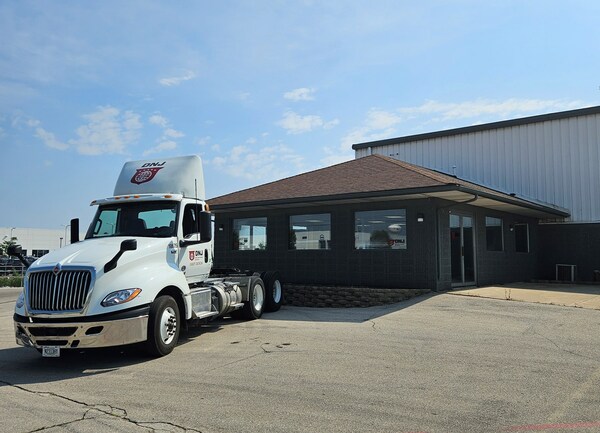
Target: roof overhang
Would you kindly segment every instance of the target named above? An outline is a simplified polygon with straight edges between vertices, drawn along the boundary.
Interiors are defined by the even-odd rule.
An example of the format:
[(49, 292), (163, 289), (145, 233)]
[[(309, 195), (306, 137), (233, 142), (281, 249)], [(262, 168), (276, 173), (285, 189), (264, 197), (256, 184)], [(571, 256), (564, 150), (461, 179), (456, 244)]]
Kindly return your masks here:
[(213, 212), (218, 213), (242, 211), (256, 211), (260, 210), (292, 208), (300, 206), (304, 207), (390, 201), (401, 200), (428, 199), (435, 198), (449, 201), (456, 205), (463, 203), (475, 206), (519, 215), (542, 219), (549, 219), (564, 218), (569, 216), (568, 211), (553, 206), (541, 204), (515, 197), (511, 197), (504, 194), (494, 194), (473, 189), (458, 185), (450, 185), (394, 190), (364, 192), (323, 196), (305, 197), (226, 204), (218, 205), (209, 203)]

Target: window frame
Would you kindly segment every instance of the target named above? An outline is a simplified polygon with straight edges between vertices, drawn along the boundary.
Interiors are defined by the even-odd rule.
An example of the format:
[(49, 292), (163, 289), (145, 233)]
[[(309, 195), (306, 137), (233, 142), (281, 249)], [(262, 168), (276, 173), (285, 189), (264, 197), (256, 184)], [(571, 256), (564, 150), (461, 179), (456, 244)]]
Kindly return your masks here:
[[(515, 243), (515, 252), (518, 253), (522, 253), (526, 254), (527, 253), (531, 253), (529, 224), (527, 223), (515, 223), (514, 225)], [(517, 227), (522, 227), (524, 226), (525, 228), (525, 232), (526, 250), (524, 251), (518, 249), (517, 234)]]
[[(268, 216), (257, 216), (255, 217), (231, 218), (231, 238), (230, 247), (232, 251), (245, 251), (243, 252), (251, 251), (255, 252), (260, 251), (266, 251), (268, 248)], [(244, 224), (251, 227), (251, 232), (249, 236), (248, 242), (251, 246), (254, 243), (252, 239), (255, 235), (252, 233), (255, 227), (264, 227), (264, 248), (248, 248), (240, 249), (240, 239), (239, 230), (236, 237), (236, 221), (249, 221), (251, 220), (264, 220), (264, 225), (254, 224), (250, 225), (248, 224)], [(257, 245), (260, 246), (260, 243)]]
[[(354, 250), (371, 251), (408, 251), (408, 213), (407, 208), (392, 208), (389, 209), (354, 210)], [(387, 238), (388, 247), (384, 247), (360, 246), (361, 242), (359, 242), (357, 234), (366, 233), (370, 233), (369, 244), (371, 246), (371, 239), (374, 232), (384, 232)], [(359, 213), (368, 223), (371, 218), (376, 220), (380, 219), (387, 218), (391, 221), (384, 221), (378, 222), (375, 224), (386, 224), (385, 229), (381, 229), (368, 232), (357, 230), (359, 225)], [(403, 225), (404, 234), (395, 233), (388, 228), (394, 224), (399, 225)], [(384, 214), (389, 212), (389, 216)], [(395, 245), (400, 247), (394, 248)], [(401, 224), (398, 220), (402, 220)]]
[[(486, 247), (486, 251), (491, 252), (505, 252), (504, 227), (504, 220), (499, 217), (485, 216), (485, 229)], [(490, 234), (490, 229), (497, 227), (497, 225), (488, 225), (488, 220), (493, 220), (491, 219), (500, 221), (500, 249), (495, 249), (490, 248), (489, 236)]]
[[(288, 215), (288, 251), (331, 251), (332, 247), (332, 216), (330, 212), (324, 212), (320, 213), (300, 214), (292, 214)], [(328, 221), (327, 220), (328, 226), (329, 239), (324, 239), (325, 244), (326, 248), (296, 248), (297, 244), (292, 247), (292, 232), (295, 236), (297, 232), (293, 231), (294, 225), (291, 218), (298, 217), (322, 217), (327, 215)], [(320, 246), (321, 239), (319, 239), (318, 241)]]

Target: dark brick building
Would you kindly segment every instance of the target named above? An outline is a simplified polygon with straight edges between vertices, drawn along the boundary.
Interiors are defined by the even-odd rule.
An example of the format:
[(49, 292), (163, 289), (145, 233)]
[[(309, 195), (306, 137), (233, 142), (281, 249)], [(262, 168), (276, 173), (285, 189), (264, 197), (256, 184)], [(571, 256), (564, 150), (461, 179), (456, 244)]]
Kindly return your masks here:
[(380, 155), (370, 155), (347, 162), (212, 199), (209, 203), (215, 215), (215, 266), (236, 266), (251, 269), (278, 269), (286, 283), (393, 288), (418, 288), (440, 290), (458, 286), (512, 282), (535, 278), (539, 275), (540, 219), (561, 219), (569, 216), (568, 212), (550, 205), (539, 204), (443, 173)]

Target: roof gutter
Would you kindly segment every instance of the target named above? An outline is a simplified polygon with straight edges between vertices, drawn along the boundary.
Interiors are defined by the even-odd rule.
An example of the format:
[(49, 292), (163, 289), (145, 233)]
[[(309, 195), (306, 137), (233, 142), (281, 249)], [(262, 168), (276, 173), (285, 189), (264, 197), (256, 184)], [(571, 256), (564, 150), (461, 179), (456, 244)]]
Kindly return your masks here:
[(485, 198), (487, 198), (501, 202), (533, 210), (540, 212), (552, 214), (561, 217), (569, 217), (570, 213), (566, 210), (562, 210), (534, 203), (524, 199), (513, 199), (503, 196), (499, 196), (484, 192), (475, 190), (458, 185), (457, 189), (472, 194)]

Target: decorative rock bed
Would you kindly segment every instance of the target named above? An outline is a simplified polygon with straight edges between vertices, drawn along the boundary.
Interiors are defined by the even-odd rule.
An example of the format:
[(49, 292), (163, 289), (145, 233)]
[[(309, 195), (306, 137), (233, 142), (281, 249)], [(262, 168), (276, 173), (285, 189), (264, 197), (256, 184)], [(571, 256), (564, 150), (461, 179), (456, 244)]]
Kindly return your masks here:
[(308, 285), (285, 284), (284, 289), (285, 297), (284, 301), (285, 305), (295, 306), (325, 308), (345, 308), (368, 307), (396, 303), (430, 292), (430, 290), (422, 289), (388, 289), (355, 287), (316, 286)]

